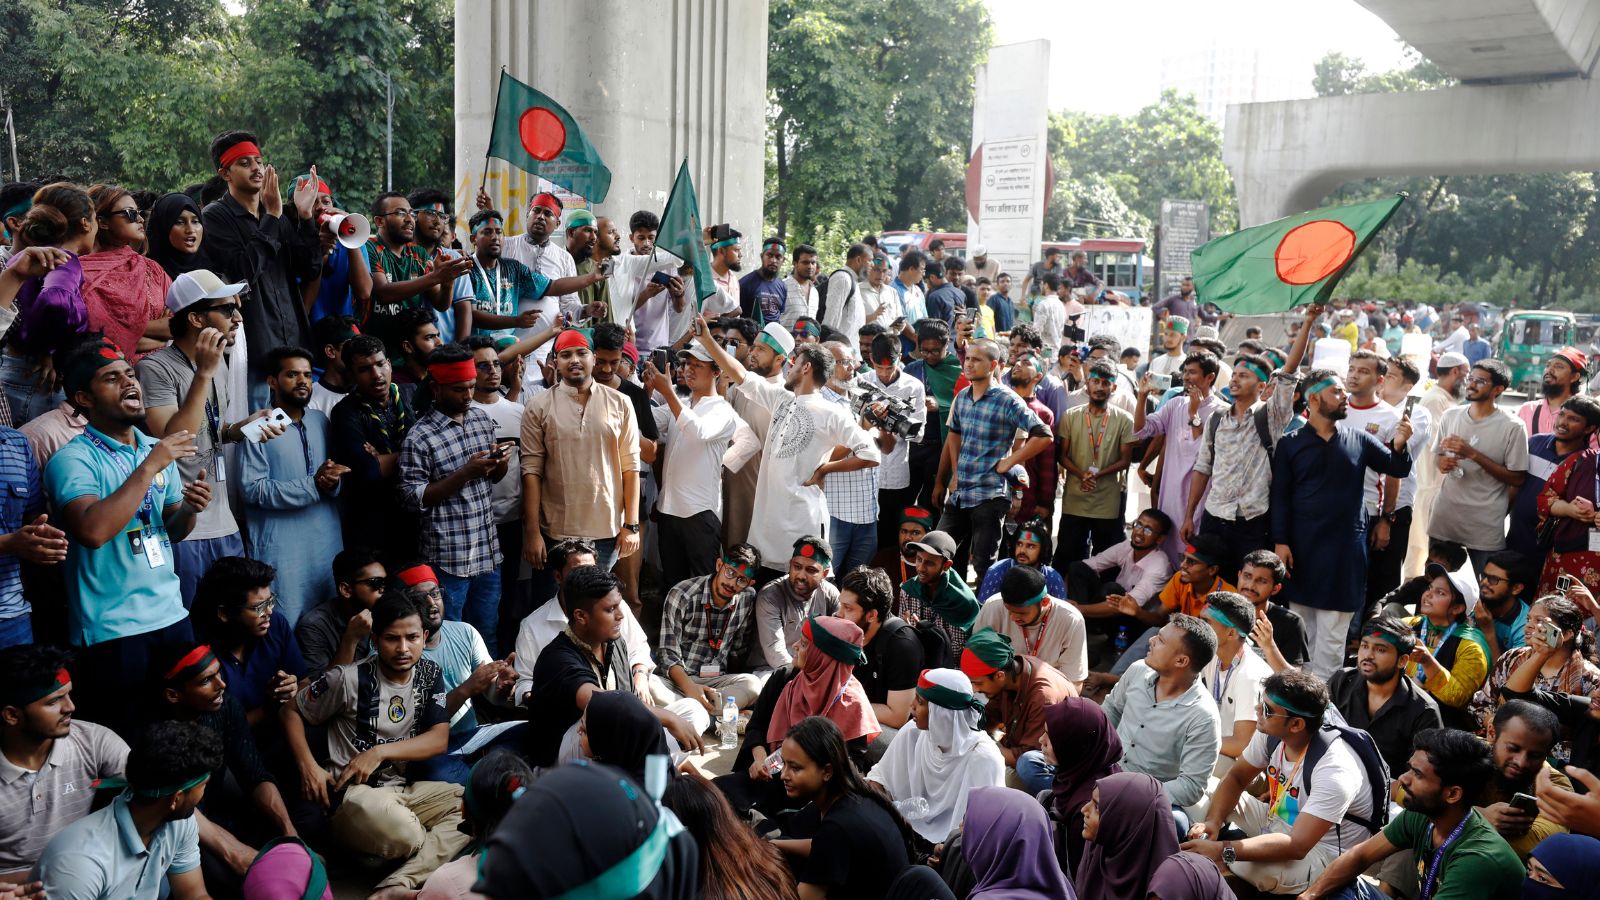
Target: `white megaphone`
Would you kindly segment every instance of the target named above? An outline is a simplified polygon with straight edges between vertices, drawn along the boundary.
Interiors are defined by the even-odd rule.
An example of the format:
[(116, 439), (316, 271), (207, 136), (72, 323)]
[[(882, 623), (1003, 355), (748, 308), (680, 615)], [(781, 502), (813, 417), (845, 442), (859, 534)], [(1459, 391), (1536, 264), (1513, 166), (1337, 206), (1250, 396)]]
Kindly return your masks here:
[(371, 227), (367, 218), (359, 214), (341, 214), (324, 214), (320, 220), (321, 225), (331, 230), (340, 245), (348, 249), (358, 249), (366, 243), (371, 234)]

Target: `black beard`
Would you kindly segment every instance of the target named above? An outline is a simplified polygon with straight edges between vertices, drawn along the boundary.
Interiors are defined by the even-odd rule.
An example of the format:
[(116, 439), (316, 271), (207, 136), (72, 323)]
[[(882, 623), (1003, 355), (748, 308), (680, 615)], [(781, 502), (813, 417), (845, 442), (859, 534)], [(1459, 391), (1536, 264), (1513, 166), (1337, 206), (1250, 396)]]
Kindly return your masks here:
[(1545, 382), (1541, 382), (1541, 392), (1542, 396), (1549, 399), (1553, 399), (1564, 395), (1568, 392), (1568, 387), (1557, 383)]
[(729, 270), (735, 272), (742, 271), (742, 262), (734, 262), (728, 264)]
[(592, 247), (587, 247), (578, 250), (572, 253), (574, 261), (580, 263), (589, 259), (593, 255), (592, 251)]

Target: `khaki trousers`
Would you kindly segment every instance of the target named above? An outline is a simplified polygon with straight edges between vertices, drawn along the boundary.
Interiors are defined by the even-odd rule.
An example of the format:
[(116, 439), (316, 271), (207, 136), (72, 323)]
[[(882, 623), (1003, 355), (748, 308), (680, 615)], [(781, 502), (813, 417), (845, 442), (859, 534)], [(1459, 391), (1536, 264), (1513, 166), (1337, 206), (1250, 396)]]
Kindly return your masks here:
[(331, 821), (333, 836), (352, 850), (390, 860), (403, 859), (404, 863), (376, 887), (401, 886), (417, 889), (435, 869), (456, 856), (470, 839), (456, 828), (462, 821), (460, 807), (463, 788), (453, 784), (426, 781), (408, 785), (373, 787), (363, 784), (350, 787)]

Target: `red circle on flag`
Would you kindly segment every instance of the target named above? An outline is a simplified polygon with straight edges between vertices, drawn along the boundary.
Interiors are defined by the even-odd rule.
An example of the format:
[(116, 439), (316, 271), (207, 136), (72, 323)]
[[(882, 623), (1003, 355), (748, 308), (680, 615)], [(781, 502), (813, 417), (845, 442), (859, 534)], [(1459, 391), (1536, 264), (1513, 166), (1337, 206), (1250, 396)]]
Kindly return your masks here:
[(566, 143), (566, 130), (559, 117), (547, 108), (535, 107), (524, 111), (519, 120), (519, 139), (524, 149), (537, 160), (548, 161), (559, 155)]
[(1355, 252), (1356, 235), (1349, 227), (1339, 222), (1325, 219), (1306, 222), (1292, 229), (1284, 235), (1274, 253), (1276, 274), (1280, 281), (1293, 285), (1305, 285), (1317, 282), (1336, 272), (1349, 261)]

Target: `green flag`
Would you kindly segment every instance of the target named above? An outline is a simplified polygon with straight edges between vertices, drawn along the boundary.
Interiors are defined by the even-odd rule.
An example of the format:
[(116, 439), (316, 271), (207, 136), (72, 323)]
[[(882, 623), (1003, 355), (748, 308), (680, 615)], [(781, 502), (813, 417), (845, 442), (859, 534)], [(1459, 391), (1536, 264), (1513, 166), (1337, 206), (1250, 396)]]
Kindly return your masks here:
[(612, 175), (596, 149), (570, 114), (548, 96), (502, 71), (487, 155), (499, 158), (524, 171), (558, 185), (594, 203), (605, 201)]
[(1325, 303), (1352, 262), (1405, 200), (1404, 193), (1391, 198), (1359, 204), (1314, 210), (1229, 234), (1204, 244), (1192, 252), (1193, 279), (1199, 300), (1234, 314), (1251, 315), (1281, 312), (1309, 303)]
[(718, 291), (712, 275), (709, 256), (703, 237), (703, 230), (694, 186), (685, 160), (680, 167), (661, 217), (656, 247), (671, 253), (694, 268), (695, 297), (701, 302)]

